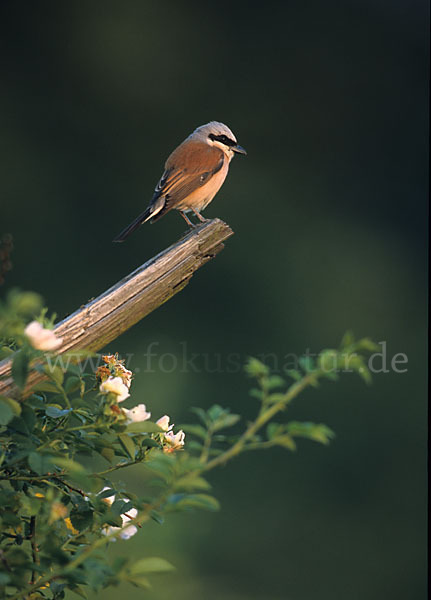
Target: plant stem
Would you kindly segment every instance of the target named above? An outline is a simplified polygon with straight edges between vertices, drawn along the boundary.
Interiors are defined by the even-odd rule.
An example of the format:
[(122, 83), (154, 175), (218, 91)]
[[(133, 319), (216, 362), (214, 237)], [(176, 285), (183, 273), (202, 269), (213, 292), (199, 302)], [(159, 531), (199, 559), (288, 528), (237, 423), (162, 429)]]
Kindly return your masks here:
[(207, 435), (205, 439), (201, 454), (199, 459), (201, 463), (206, 463), (208, 459), (212, 439), (213, 431), (211, 426), (208, 430)]
[[(31, 546), (33, 564), (36, 565), (39, 563), (37, 553), (38, 551), (36, 543), (36, 517), (32, 516), (30, 520), (30, 533), (29, 537)], [(34, 569), (32, 571), (30, 584), (35, 584), (35, 577), (36, 573)]]
[(75, 431), (90, 429), (101, 429), (106, 428), (111, 426), (107, 424), (100, 424), (92, 423), (90, 424), (83, 425), (79, 426), (76, 426), (57, 431), (63, 434), (63, 433), (67, 433)]
[(255, 434), (279, 412), (285, 409), (287, 405), (305, 389), (310, 386), (315, 384), (323, 372), (318, 369), (304, 377), (299, 381), (293, 384), (287, 391), (281, 400), (271, 406), (265, 411), (260, 413), (257, 418), (246, 430), (237, 442), (225, 452), (211, 460), (203, 466), (202, 471), (209, 471), (216, 467), (223, 465), (230, 460), (242, 452), (248, 440), (252, 438)]
[(118, 464), (108, 468), (106, 470), (90, 474), (91, 477), (101, 477), (112, 472), (126, 467), (135, 465), (141, 463), (143, 459), (138, 459), (140, 460), (136, 460)]
[[(67, 395), (62, 385), (58, 384), (56, 384), (60, 391), (66, 403), (67, 408), (70, 409), (72, 408), (71, 404)], [(56, 383), (55, 381), (54, 379), (54, 383)]]

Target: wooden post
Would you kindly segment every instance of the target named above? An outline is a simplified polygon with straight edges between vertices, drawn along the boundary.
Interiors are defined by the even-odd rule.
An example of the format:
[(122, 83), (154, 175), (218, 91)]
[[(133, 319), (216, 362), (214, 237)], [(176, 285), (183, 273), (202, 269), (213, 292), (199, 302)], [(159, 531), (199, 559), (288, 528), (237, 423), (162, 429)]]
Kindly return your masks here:
[[(55, 333), (64, 340), (59, 353), (82, 349), (96, 351), (101, 349), (186, 286), (194, 272), (216, 255), (224, 247), (223, 242), (233, 234), (229, 226), (219, 219), (215, 219), (198, 226), (189, 232), (175, 244), (148, 261), (98, 297), (85, 305), (59, 323), (55, 328)], [(11, 359), (0, 362), (0, 395), (18, 397), (11, 375)], [(27, 386), (23, 396), (27, 395), (31, 388), (44, 378), (39, 372), (32, 371), (29, 376)]]

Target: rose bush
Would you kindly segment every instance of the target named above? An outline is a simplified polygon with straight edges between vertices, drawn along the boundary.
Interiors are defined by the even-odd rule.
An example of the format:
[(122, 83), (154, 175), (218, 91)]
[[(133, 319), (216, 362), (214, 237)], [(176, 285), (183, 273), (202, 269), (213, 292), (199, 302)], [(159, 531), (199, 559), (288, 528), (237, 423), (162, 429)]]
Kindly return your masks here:
[[(115, 354), (102, 355), (96, 372), (83, 368), (89, 353), (52, 355), (61, 349), (61, 341), (53, 330), (53, 319), (48, 319), (37, 294), (13, 291), (0, 304), (0, 357), (12, 357), (12, 373), (17, 389), (24, 390), (29, 370), (36, 369), (46, 378), (26, 395), (0, 398), (0, 594), (9, 600), (25, 598), (63, 598), (67, 589), (85, 597), (85, 587), (99, 590), (111, 585), (127, 582), (136, 586), (147, 587), (152, 573), (172, 570), (172, 566), (162, 558), (146, 556), (148, 545), (142, 545), (143, 556), (138, 559), (126, 558), (111, 560), (109, 553), (101, 550), (117, 539), (127, 539), (136, 534), (152, 519), (162, 524), (171, 511), (218, 510), (218, 502), (209, 492), (207, 473), (246, 451), (280, 446), (295, 451), (297, 438), (304, 437), (327, 445), (334, 434), (326, 425), (276, 419), (305, 388), (317, 386), (322, 379), (336, 380), (346, 364), (368, 382), (370, 377), (363, 354), (377, 347), (367, 338), (357, 341), (349, 334), (343, 340), (339, 349), (324, 350), (314, 363), (308, 356), (301, 361), (301, 369), (288, 371), (285, 377), (272, 374), (267, 366), (256, 359), (249, 359), (245, 371), (253, 382), (252, 395), (256, 403), (256, 414), (241, 427), (241, 416), (216, 404), (209, 409), (192, 408), (197, 421), (175, 430), (168, 414), (151, 420), (154, 408), (138, 402), (133, 408), (122, 408), (122, 402), (133, 397), (133, 374)], [(146, 497), (137, 496), (118, 482), (115, 472), (141, 463), (147, 486)]]

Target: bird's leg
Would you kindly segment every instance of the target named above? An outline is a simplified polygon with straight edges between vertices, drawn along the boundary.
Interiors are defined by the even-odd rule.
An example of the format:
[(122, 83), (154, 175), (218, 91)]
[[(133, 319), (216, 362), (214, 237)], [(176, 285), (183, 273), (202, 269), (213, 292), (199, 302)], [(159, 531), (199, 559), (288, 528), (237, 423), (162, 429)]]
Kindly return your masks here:
[(184, 219), (189, 226), (193, 228), (197, 227), (193, 224), (187, 216), (185, 212), (181, 210), (180, 209), (180, 214)]
[(204, 218), (198, 211), (193, 208), (191, 208), (191, 209), (195, 215), (199, 220), (202, 223), (204, 223), (208, 221), (208, 219)]

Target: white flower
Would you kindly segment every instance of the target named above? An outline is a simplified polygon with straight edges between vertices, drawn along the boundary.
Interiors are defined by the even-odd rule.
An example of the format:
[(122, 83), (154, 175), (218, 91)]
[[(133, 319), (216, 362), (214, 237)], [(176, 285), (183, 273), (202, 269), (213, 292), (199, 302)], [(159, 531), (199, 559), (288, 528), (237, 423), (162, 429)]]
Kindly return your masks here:
[(33, 321), (25, 328), (24, 332), (29, 340), (31, 345), (36, 349), (44, 351), (52, 351), (57, 349), (61, 346), (63, 339), (56, 336), (53, 330), (45, 329), (38, 321)]
[[(121, 515), (123, 526), (121, 527), (116, 527), (108, 526), (102, 529), (102, 533), (107, 536), (113, 533), (117, 532), (121, 530), (120, 537), (125, 540), (127, 540), (137, 533), (138, 529), (135, 525), (126, 526), (128, 522), (136, 517), (138, 513), (137, 509), (133, 508), (126, 513), (128, 514)], [(116, 538), (112, 538), (111, 541), (116, 541)]]
[[(107, 526), (102, 529), (102, 533), (107, 536), (111, 534), (121, 530), (120, 537), (125, 540), (129, 539), (136, 534), (138, 530), (136, 526), (133, 525), (127, 526), (127, 523), (138, 515), (137, 509), (133, 508), (129, 510), (128, 509), (127, 513), (121, 515), (122, 523), (123, 524), (121, 528), (119, 527)], [(110, 505), (112, 505), (115, 500), (115, 495), (113, 492), (112, 496), (103, 499), (103, 501)], [(98, 493), (101, 493), (111, 488), (105, 487)], [(116, 541), (116, 538), (112, 538), (111, 541)]]
[(126, 540), (136, 534), (138, 530), (135, 525), (126, 526), (128, 522), (136, 517), (138, 513), (137, 509), (132, 508), (125, 514), (121, 515), (123, 523), (122, 533), (120, 535), (121, 538)]
[(128, 423), (137, 422), (141, 422), (150, 419), (151, 413), (146, 411), (146, 404), (140, 404), (130, 409), (123, 409), (123, 412), (125, 415)]
[(156, 423), (162, 430), (166, 432), (170, 431), (173, 427), (173, 423), (172, 425), (169, 424), (170, 418), (169, 416), (165, 415), (164, 416), (158, 419)]
[(101, 383), (99, 388), (100, 392), (105, 394), (110, 393), (114, 393), (117, 397), (117, 402), (122, 402), (130, 396), (128, 388), (122, 381), (121, 377), (113, 377), (111, 376), (105, 381)]
[(176, 435), (173, 431), (169, 431), (164, 434), (164, 438), (165, 442), (169, 445), (168, 451), (177, 450), (184, 446), (185, 440), (185, 435), (184, 431), (180, 430)]

